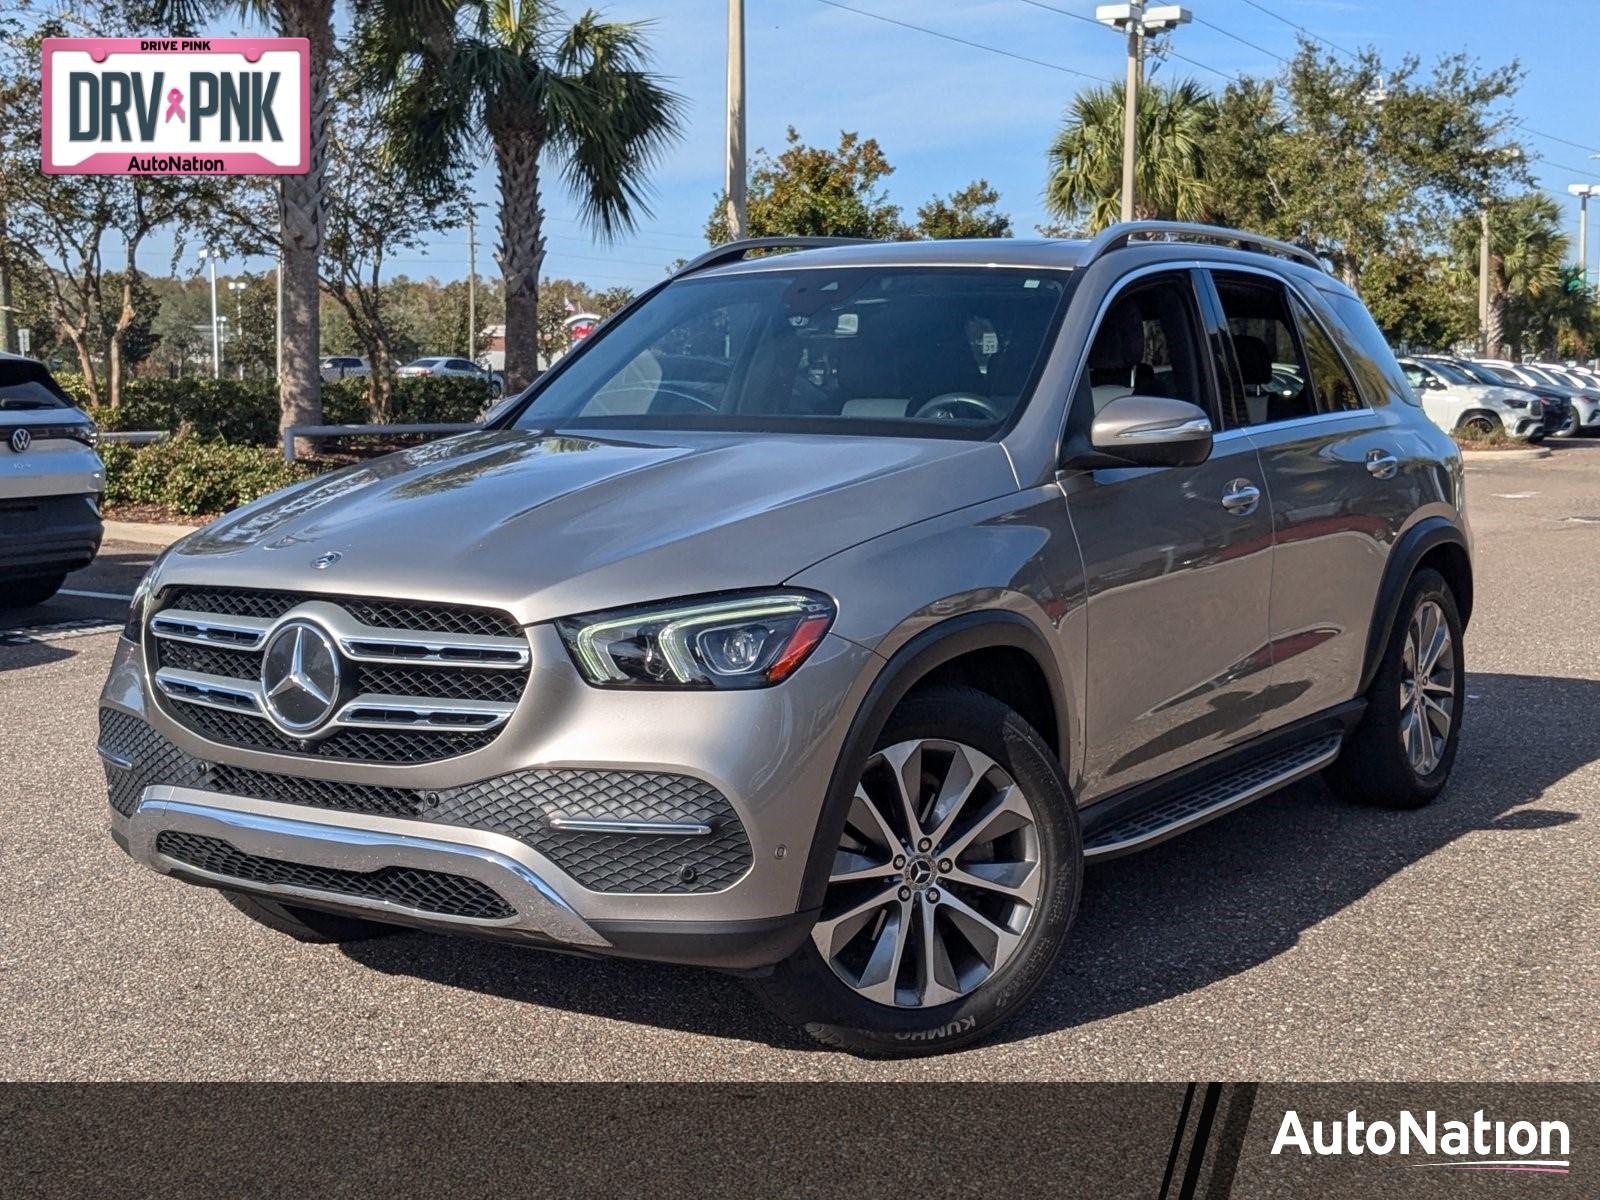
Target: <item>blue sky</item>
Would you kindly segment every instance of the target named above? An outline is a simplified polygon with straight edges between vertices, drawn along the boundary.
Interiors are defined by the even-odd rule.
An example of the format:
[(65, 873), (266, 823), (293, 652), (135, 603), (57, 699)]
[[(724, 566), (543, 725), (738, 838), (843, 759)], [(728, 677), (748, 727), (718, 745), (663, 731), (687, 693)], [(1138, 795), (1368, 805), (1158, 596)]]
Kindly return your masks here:
[[(909, 214), (924, 200), (984, 176), (1000, 190), (1002, 206), (1023, 234), (1046, 219), (1042, 203), (1046, 147), (1065, 105), (1089, 76), (1110, 80), (1124, 69), (1124, 43), (1112, 32), (1023, 0), (838, 0), (841, 4), (1040, 61), (1018, 61), (810, 0), (746, 0), (750, 147), (781, 148), (785, 126), (795, 125), (807, 141), (832, 143), (842, 129), (877, 138), (897, 172), (887, 181), (891, 198)], [(1172, 50), (1214, 70), (1171, 59), (1160, 66), (1158, 79), (1190, 75), (1220, 89), (1227, 73), (1273, 74), (1279, 64), (1263, 50), (1286, 57), (1294, 50), (1296, 31), (1264, 8), (1345, 48), (1375, 44), (1388, 64), (1413, 51), (1428, 64), (1441, 53), (1464, 50), (1489, 67), (1519, 57), (1527, 73), (1514, 110), (1527, 127), (1577, 145), (1522, 131), (1536, 180), (1562, 198), (1575, 237), (1576, 203), (1565, 193), (1568, 182), (1600, 182), (1600, 94), (1593, 63), (1600, 43), (1600, 2), (1579, 0), (1552, 14), (1550, 5), (1514, 0), (1260, 0), (1191, 0), (1197, 22), (1176, 33)], [(671, 261), (704, 248), (701, 229), (722, 180), (726, 0), (590, 0), (610, 18), (651, 21), (656, 64), (688, 102), (686, 136), (656, 172), (654, 213), (634, 235), (609, 246), (592, 242), (554, 175), (547, 172), (548, 274), (637, 287), (659, 278)], [(394, 261), (395, 273), (456, 279), (467, 274), (465, 229), (447, 235), (425, 253), (410, 253)], [(488, 165), (476, 178), (476, 198), (486, 205), (479, 229), (479, 273), (493, 273), (495, 179)], [(1046, 0), (1049, 6), (1092, 17), (1094, 0)], [(156, 245), (153, 266), (170, 250)]]

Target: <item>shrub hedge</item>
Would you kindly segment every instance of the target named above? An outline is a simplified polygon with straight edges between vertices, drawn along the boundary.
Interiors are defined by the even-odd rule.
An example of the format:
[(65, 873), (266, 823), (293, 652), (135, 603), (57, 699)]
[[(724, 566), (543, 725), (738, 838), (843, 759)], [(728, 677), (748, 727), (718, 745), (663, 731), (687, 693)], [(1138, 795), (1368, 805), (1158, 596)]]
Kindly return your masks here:
[[(175, 430), (187, 425), (200, 439), (220, 439), (232, 443), (262, 446), (277, 444), (280, 406), (275, 382), (268, 380), (236, 380), (189, 377), (178, 379), (135, 379), (125, 383), (122, 403), (116, 410), (104, 405), (90, 405), (80, 376), (62, 373), (56, 378), (103, 430)], [(396, 380), (391, 419), (397, 423), (472, 421), (490, 402), (484, 383), (468, 378), (436, 376)], [(367, 422), (367, 389), (362, 379), (323, 383), (324, 423), (357, 424)]]
[(152, 505), (182, 516), (206, 516), (220, 514), (314, 474), (305, 464), (289, 465), (274, 448), (200, 439), (186, 426), (172, 440), (143, 447), (103, 444), (99, 449), (106, 468), (106, 505), (113, 508), (135, 505)]

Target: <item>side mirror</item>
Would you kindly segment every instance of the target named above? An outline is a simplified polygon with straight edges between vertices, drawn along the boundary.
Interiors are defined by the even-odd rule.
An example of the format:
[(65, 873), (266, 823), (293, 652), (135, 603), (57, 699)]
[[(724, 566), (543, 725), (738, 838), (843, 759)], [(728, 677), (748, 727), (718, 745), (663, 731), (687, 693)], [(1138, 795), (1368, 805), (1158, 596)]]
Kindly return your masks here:
[(1130, 395), (1112, 400), (1095, 416), (1089, 429), (1088, 448), (1069, 445), (1063, 467), (1190, 466), (1204, 462), (1212, 452), (1213, 426), (1206, 412), (1190, 402), (1164, 397)]

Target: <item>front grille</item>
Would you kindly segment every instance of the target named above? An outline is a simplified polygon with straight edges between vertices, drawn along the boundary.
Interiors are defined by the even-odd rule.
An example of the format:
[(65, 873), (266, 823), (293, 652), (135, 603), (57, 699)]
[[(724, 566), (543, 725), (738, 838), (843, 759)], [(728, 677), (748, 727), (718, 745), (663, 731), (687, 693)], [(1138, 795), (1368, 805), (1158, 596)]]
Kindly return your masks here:
[(215, 614), (275, 619), (306, 600), (321, 600), (343, 607), (364, 624), (413, 631), (519, 637), (521, 628), (506, 612), (476, 606), (410, 603), (344, 595), (214, 587), (175, 586), (163, 590), (160, 601), (162, 607), (177, 607)]
[[(492, 742), (525, 690), (529, 675), (527, 639), (510, 614), (478, 606), (432, 604), (327, 594), (178, 585), (163, 589), (153, 606), (153, 618), (178, 611), (192, 615), (146, 625), (159, 705), (175, 719), (206, 740), (270, 753), (360, 762), (422, 764), (473, 752)], [(314, 600), (342, 608), (356, 658), (341, 654), (339, 713), (304, 737), (287, 735), (268, 719), (259, 687), (265, 636), (263, 626)], [(201, 680), (165, 678), (164, 671), (204, 676)], [(422, 643), (445, 647), (433, 656)], [(232, 627), (206, 626), (232, 619)]]
[(165, 829), (157, 836), (156, 851), (172, 860), (209, 873), (253, 884), (293, 887), (393, 903), (416, 911), (461, 918), (496, 920), (515, 916), (515, 910), (491, 888), (476, 880), (443, 872), (390, 866), (369, 873), (313, 866), (248, 854), (220, 839)]
[[(437, 791), (304, 778), (197, 760), (178, 750), (143, 720), (102, 709), (102, 745), (135, 764), (130, 770), (106, 767), (115, 806), (119, 797), (132, 797), (117, 811), (130, 814), (145, 786), (164, 783), (282, 803), (368, 815), (390, 816), (503, 833), (538, 851), (585, 888), (604, 893), (700, 894), (723, 890), (744, 875), (752, 864), (752, 849), (744, 828), (728, 799), (706, 781), (669, 773), (570, 769), (531, 769)], [(711, 826), (709, 836), (594, 833), (553, 828), (549, 820), (557, 815), (591, 820), (668, 822)]]

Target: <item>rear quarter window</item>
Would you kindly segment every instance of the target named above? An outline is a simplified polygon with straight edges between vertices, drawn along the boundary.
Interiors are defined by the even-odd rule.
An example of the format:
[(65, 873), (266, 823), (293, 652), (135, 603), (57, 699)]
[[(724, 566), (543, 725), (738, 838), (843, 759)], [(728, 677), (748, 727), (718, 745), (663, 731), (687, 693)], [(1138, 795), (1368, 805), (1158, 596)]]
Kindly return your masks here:
[(1347, 294), (1318, 289), (1317, 295), (1334, 317), (1328, 324), (1353, 373), (1366, 403), (1373, 405), (1387, 404), (1397, 399), (1416, 407), (1421, 405), (1420, 398), (1409, 384), (1385, 338), (1360, 300)]

